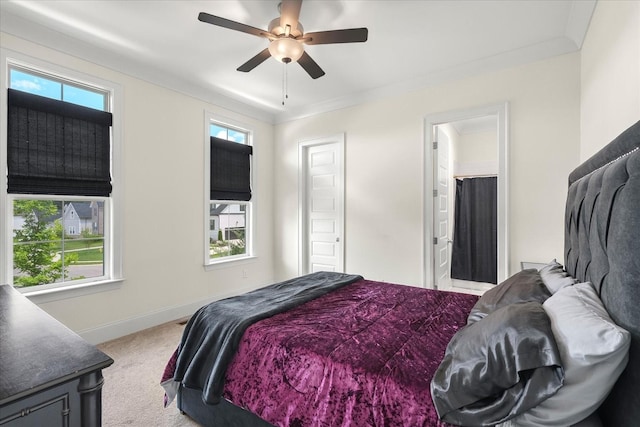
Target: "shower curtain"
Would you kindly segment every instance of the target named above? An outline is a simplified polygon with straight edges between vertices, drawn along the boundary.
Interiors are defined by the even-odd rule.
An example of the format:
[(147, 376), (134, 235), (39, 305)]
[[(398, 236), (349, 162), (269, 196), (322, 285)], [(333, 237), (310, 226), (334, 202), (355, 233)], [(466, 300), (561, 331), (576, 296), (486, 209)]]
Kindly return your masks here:
[(479, 282), (497, 283), (497, 177), (481, 177), (477, 178), (456, 179), (456, 188), (451, 270), (451, 278)]

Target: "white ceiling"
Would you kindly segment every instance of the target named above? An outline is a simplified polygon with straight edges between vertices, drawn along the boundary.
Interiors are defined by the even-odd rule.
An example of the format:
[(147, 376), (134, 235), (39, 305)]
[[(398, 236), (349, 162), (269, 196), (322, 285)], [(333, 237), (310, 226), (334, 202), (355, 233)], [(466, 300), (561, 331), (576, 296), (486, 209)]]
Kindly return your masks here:
[(310, 0), (303, 1), (300, 20), (306, 32), (363, 27), (369, 30), (368, 42), (362, 43), (305, 46), (305, 50), (327, 73), (315, 81), (296, 63), (287, 67), (289, 100), (282, 106), (283, 65), (271, 58), (247, 74), (235, 69), (267, 46), (266, 39), (200, 22), (197, 18), (199, 12), (205, 12), (263, 29), (278, 15), (277, 0), (180, 1), (128, 0), (0, 0), (0, 30), (152, 82), (184, 92), (233, 110), (274, 122), (280, 122), (442, 82), (579, 50), (597, 0), (500, 0), (496, 1)]

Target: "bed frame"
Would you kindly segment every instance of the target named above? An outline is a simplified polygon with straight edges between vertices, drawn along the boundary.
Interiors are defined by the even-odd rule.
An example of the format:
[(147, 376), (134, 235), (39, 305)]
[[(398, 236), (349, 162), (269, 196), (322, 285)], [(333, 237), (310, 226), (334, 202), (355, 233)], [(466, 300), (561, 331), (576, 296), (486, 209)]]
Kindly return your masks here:
[[(565, 219), (565, 267), (570, 274), (582, 281), (591, 281), (596, 287), (606, 308), (615, 322), (629, 331), (632, 337), (628, 365), (598, 413), (604, 426), (626, 427), (636, 426), (640, 416), (640, 142), (640, 120), (570, 174)], [(258, 427), (268, 427), (272, 425), (252, 414), (224, 400), (219, 405), (211, 406), (203, 403), (201, 390), (180, 388), (178, 395), (178, 408), (202, 425), (223, 425), (233, 427), (253, 426)]]

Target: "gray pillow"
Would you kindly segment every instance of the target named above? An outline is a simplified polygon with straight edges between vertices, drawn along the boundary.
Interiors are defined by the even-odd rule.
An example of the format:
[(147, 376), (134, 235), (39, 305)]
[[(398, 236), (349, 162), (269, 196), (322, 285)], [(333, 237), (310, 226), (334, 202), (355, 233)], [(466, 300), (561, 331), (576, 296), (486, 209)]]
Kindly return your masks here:
[(535, 269), (525, 269), (512, 276), (493, 288), (483, 294), (474, 306), (469, 314), (467, 324), (471, 324), (480, 320), (499, 308), (511, 304), (526, 302), (537, 302), (541, 304), (552, 295), (543, 282), (539, 272)]
[(551, 293), (554, 294), (561, 289), (567, 286), (573, 285), (578, 282), (563, 269), (563, 266), (554, 259), (539, 270), (542, 280)]
[(444, 357), (431, 382), (431, 393), (435, 408), (440, 418), (447, 422), (462, 425), (493, 425), (507, 420), (534, 407), (557, 392), (562, 385), (564, 376), (561, 357), (554, 338), (549, 318), (541, 304), (534, 302), (506, 305), (491, 313), (481, 321), (468, 325), (457, 332), (448, 345)]
[(562, 358), (565, 375), (564, 385), (556, 394), (513, 420), (516, 426), (566, 426), (574, 424), (596, 410), (604, 400), (627, 364), (630, 345), (630, 333), (614, 323), (602, 303), (591, 283), (587, 282), (563, 288), (542, 304), (550, 319), (553, 334)]

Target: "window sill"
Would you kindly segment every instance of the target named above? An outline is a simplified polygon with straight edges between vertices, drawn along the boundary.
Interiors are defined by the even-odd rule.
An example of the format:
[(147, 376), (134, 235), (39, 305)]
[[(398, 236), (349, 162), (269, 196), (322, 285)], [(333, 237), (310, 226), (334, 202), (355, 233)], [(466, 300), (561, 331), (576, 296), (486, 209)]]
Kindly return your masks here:
[(229, 268), (242, 265), (253, 263), (257, 260), (257, 256), (250, 256), (246, 257), (229, 259), (217, 261), (213, 261), (208, 264), (205, 264), (204, 267), (205, 271), (209, 271), (216, 270), (224, 268)]
[(57, 288), (28, 292), (30, 291), (26, 290), (18, 289), (21, 293), (34, 303), (38, 304), (73, 298), (112, 290), (119, 289), (125, 279), (114, 279), (98, 282), (86, 283)]

